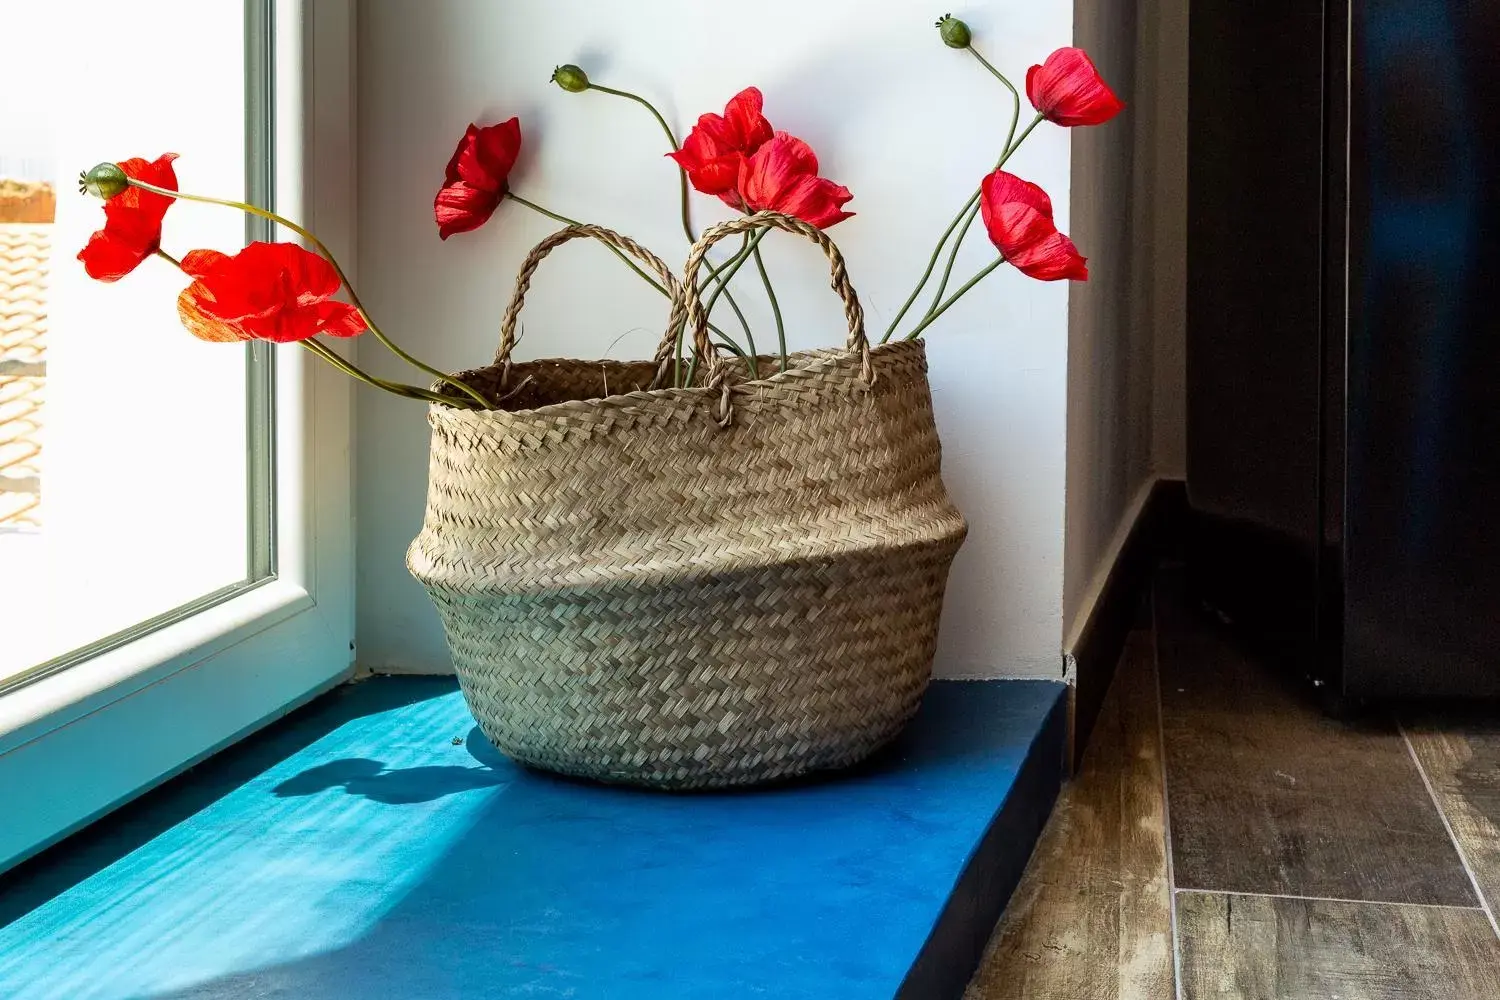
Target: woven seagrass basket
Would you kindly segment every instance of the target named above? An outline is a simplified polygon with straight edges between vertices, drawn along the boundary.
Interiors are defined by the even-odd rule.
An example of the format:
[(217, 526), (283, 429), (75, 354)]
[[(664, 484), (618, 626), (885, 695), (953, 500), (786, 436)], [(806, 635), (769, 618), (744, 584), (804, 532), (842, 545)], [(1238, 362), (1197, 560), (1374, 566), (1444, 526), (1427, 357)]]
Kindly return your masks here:
[[(928, 684), (947, 571), (967, 528), (944, 488), (922, 343), (906, 342), (871, 349), (839, 252), (822, 232), (793, 218), (766, 213), (716, 226), (692, 249), (683, 282), (638, 244), (596, 227), (572, 227), (547, 238), (527, 258), (505, 319), (496, 363), (461, 376), (503, 406), (495, 411), (433, 407), (429, 501), (422, 531), (409, 548), (408, 563), (440, 611), (463, 693), (482, 730), (501, 751), (527, 765), (600, 780), (681, 789), (751, 784), (854, 763), (893, 738), (913, 715)], [(713, 351), (702, 304), (690, 290), (713, 242), (764, 224), (801, 234), (824, 249), (850, 325), (846, 349), (799, 352), (779, 374), (779, 358), (761, 358), (753, 381), (744, 362)], [(551, 360), (511, 363), (518, 313), (535, 267), (556, 245), (589, 235), (641, 260), (675, 296), (668, 334), (651, 362)], [(701, 372), (698, 386), (662, 389), (676, 364), (676, 331), (685, 320)]]

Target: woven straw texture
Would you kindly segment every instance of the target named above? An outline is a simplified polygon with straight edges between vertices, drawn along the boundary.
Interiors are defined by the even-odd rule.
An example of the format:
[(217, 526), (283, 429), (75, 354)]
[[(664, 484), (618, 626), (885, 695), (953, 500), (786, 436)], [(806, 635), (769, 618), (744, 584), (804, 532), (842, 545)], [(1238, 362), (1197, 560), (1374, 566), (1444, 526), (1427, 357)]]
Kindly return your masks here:
[[(966, 529), (943, 486), (923, 345), (913, 341), (867, 349), (861, 316), (837, 251), (821, 232), (786, 217), (763, 214), (716, 227), (695, 247), (682, 283), (640, 247), (588, 226), (561, 232), (540, 245), (523, 270), (496, 364), (461, 376), (503, 405), (494, 411), (433, 407), (429, 507), (407, 562), (440, 611), (463, 692), (483, 731), (502, 751), (531, 766), (608, 781), (683, 789), (755, 783), (854, 763), (894, 737), (915, 712), (928, 682), (947, 571)], [(603, 239), (647, 262), (674, 293), (694, 287), (708, 244), (754, 225), (772, 225), (808, 236), (825, 248), (851, 324), (849, 349), (798, 353), (786, 372), (749, 382), (744, 361), (703, 358), (704, 386), (655, 389), (676, 338), (650, 362), (552, 360), (510, 363), (515, 315), (534, 265), (554, 246), (581, 234)], [(684, 310), (696, 344), (708, 345), (703, 309), (684, 295), (669, 329)], [(762, 358), (759, 371), (775, 372), (780, 359)]]

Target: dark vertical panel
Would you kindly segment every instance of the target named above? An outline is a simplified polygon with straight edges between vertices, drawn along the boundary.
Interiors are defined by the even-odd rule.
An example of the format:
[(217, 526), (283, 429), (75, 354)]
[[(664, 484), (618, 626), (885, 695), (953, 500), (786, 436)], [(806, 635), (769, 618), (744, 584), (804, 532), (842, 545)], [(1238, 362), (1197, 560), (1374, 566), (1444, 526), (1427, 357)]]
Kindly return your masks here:
[(1270, 618), (1310, 635), (1314, 614), (1314, 567), (1318, 542), (1318, 510), (1323, 139), (1323, 0), (1194, 0), (1191, 13), (1187, 346), (1187, 469), (1190, 500), (1204, 527), (1189, 553), (1202, 587), (1213, 602), (1240, 619)]
[(1348, 306), (1345, 689), (1359, 695), (1500, 695), (1500, 357), (1500, 318), (1494, 303), (1500, 272), (1500, 85), (1492, 68), (1500, 43), (1500, 5), (1482, 0), (1367, 0), (1353, 5), (1349, 198), (1351, 279)]

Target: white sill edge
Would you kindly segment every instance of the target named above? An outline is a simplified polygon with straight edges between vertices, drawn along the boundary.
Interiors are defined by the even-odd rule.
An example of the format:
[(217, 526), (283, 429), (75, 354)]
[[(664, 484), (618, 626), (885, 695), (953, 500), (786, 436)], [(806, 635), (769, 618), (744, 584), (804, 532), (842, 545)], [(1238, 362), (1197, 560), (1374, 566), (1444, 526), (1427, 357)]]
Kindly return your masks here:
[(211, 608), (79, 664), (0, 696), (0, 756), (48, 733), (133, 694), (176, 673), (189, 668), (274, 625), (315, 607), (315, 602), (304, 588), (285, 580), (273, 580)]

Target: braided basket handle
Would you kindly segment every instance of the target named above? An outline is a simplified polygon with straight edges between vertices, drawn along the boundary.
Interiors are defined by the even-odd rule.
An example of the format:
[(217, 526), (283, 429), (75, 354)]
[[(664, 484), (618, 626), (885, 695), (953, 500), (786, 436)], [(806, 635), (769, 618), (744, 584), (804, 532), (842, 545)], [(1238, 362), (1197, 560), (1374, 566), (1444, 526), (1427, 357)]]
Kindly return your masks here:
[(720, 422), (726, 425), (732, 419), (728, 388), (726, 359), (713, 350), (710, 342), (707, 312), (697, 287), (697, 276), (713, 244), (729, 236), (769, 227), (806, 237), (822, 249), (829, 262), (831, 287), (843, 303), (848, 326), (846, 349), (861, 354), (861, 378), (869, 385), (874, 379), (862, 308), (848, 277), (843, 256), (831, 239), (820, 229), (795, 217), (775, 212), (763, 211), (716, 225), (707, 230), (691, 249), (681, 284), (686, 304), (686, 320), (693, 337), (694, 351), (709, 365), (707, 385), (720, 387), (722, 391)]
[(501, 388), (505, 386), (509, 379), (512, 352), (516, 342), (515, 333), (520, 312), (535, 271), (552, 250), (572, 240), (585, 237), (596, 239), (620, 253), (636, 258), (660, 279), (672, 302), (672, 310), (668, 325), (669, 330), (676, 330), (686, 321), (686, 309), (678, 279), (663, 261), (644, 247), (627, 237), (608, 229), (593, 225), (579, 224), (569, 226), (550, 235), (537, 244), (526, 257), (518, 273), (512, 295), (502, 320), (499, 345), (492, 364), (504, 366), (501, 378)]

